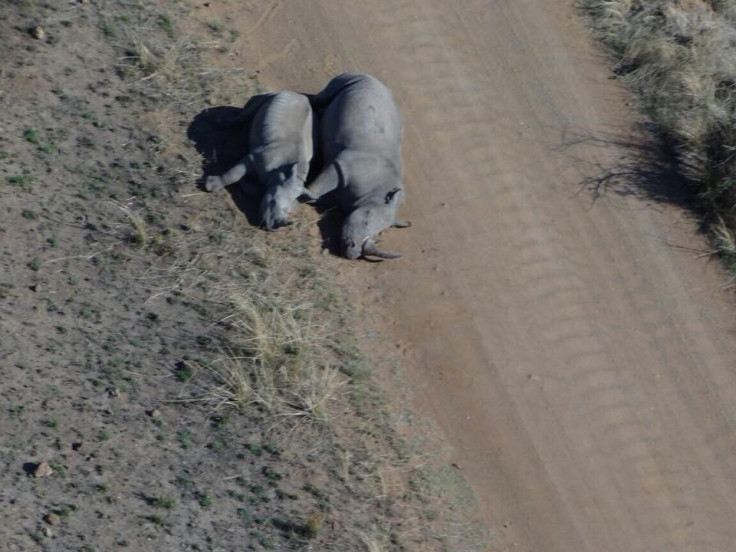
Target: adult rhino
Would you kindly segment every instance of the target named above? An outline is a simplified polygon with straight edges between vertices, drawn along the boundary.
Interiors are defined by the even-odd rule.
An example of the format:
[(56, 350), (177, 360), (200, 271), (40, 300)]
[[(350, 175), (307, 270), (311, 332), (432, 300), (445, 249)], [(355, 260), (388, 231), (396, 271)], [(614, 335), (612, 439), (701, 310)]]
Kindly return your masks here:
[(390, 227), (407, 227), (410, 223), (396, 220), (396, 212), (403, 200), (401, 144), (403, 131), (403, 119), (395, 105), (390, 89), (371, 75), (344, 73), (332, 79), (323, 91), (308, 98), (314, 109), (324, 109), (320, 119), (320, 132), (325, 168), (308, 188), (308, 196), (314, 200), (333, 191), (338, 204), (346, 214), (341, 237), (344, 255), (351, 259), (370, 256), (388, 259), (399, 258), (400, 254), (387, 253), (376, 246), (376, 235)]
[(232, 168), (220, 176), (209, 176), (204, 184), (207, 191), (217, 191), (246, 177), (242, 184), (245, 194), (256, 196), (263, 194), (260, 209), (262, 225), (270, 230), (290, 224), (288, 216), (296, 206), (298, 198), (305, 193), (305, 183), (313, 153), (313, 122), (312, 109), (306, 96), (288, 91), (255, 96), (248, 101), (241, 112), (230, 122), (229, 126), (243, 125), (252, 120), (249, 141), (250, 150), (247, 155)]

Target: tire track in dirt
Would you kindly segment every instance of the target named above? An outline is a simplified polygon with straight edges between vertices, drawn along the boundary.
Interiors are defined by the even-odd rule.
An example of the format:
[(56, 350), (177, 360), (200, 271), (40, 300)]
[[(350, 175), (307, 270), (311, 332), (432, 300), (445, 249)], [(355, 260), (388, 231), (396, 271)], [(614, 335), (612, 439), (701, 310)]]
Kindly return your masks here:
[[(578, 429), (567, 437), (573, 443), (584, 443), (573, 458), (597, 457), (605, 459), (604, 468), (595, 474), (577, 459), (567, 466), (561, 466), (560, 477), (570, 480), (578, 478), (601, 482), (596, 493), (602, 496), (616, 496), (642, 504), (657, 504), (656, 508), (642, 511), (636, 518), (630, 538), (632, 542), (650, 542), (640, 549), (676, 549), (678, 541), (685, 551), (693, 544), (690, 521), (699, 503), (690, 490), (697, 485), (675, 459), (679, 457), (660, 436), (663, 432), (661, 425), (646, 406), (647, 401), (636, 383), (627, 375), (627, 368), (608, 355), (606, 345), (600, 337), (607, 333), (606, 325), (597, 323), (602, 317), (595, 312), (593, 298), (589, 297), (583, 279), (593, 279), (581, 262), (569, 267), (571, 255), (562, 244), (548, 238), (556, 233), (550, 228), (544, 234), (548, 239), (531, 236), (520, 230), (516, 247), (518, 259), (516, 274), (520, 297), (520, 311), (531, 314), (518, 322), (554, 362), (534, 361), (538, 378), (558, 381), (560, 400), (551, 400), (547, 409), (557, 413), (556, 426)], [(590, 498), (588, 489), (582, 492), (569, 487), (563, 492), (572, 503), (584, 503)], [(709, 536), (708, 541), (699, 542), (700, 549), (717, 550), (724, 544)], [(589, 550), (601, 545), (600, 539), (586, 544)], [(525, 221), (522, 227), (528, 229), (532, 226)], [(632, 526), (622, 519), (622, 525)]]
[[(423, 103), (422, 134), (408, 130), (407, 143), (415, 143), (421, 135), (432, 136), (434, 144), (428, 145), (429, 150), (458, 152), (459, 160), (451, 166), (456, 172), (449, 173), (447, 165), (431, 167), (436, 180), (455, 184), (486, 182), (499, 163), (486, 138), (494, 130), (488, 121), (498, 120), (491, 97), (480, 93), (479, 87), (461, 61), (453, 58), (451, 45), (439, 41), (452, 32), (442, 28), (442, 13), (425, 5), (418, 10), (416, 2), (404, 2), (406, 16), (399, 11), (377, 25), (378, 33), (403, 34), (405, 40), (399, 44), (396, 61), (404, 87), (413, 92), (405, 101), (416, 102), (418, 92), (429, 99)], [(480, 193), (468, 186), (461, 195), (453, 185), (435, 191), (453, 207), (436, 212), (429, 223), (445, 229), (469, 249), (483, 253), (473, 257), (463, 256), (450, 260), (454, 270), (466, 274), (479, 289), (484, 289), (485, 262), (492, 257), (487, 240), (493, 228), (520, 228), (520, 232), (507, 236), (495, 246), (510, 244), (515, 256), (511, 263), (519, 266), (519, 280), (537, 290), (540, 296), (550, 293), (549, 303), (560, 297), (556, 282), (564, 289), (570, 288), (566, 279), (549, 279), (549, 267), (557, 264), (554, 256), (549, 256), (547, 249), (536, 247), (535, 235), (545, 235), (540, 223), (528, 206), (524, 192), (510, 175), (501, 175), (495, 186), (494, 201), (499, 206), (493, 226), (485, 231), (476, 228), (483, 225), (483, 214), (477, 210)], [(545, 527), (558, 527), (560, 541), (568, 542), (567, 546), (580, 548), (582, 543), (571, 537), (575, 532), (562, 512), (553, 506), (561, 500), (557, 492), (535, 476), (546, 471), (529, 442), (520, 420), (515, 420), (518, 443), (507, 443), (517, 461), (528, 464), (525, 471), (530, 480), (524, 485), (512, 480), (505, 485), (494, 485), (501, 494), (511, 497), (529, 495), (525, 514), (544, 522)], [(452, 318), (444, 315), (445, 308), (415, 309), (411, 316), (420, 324), (429, 319), (445, 318), (442, 328), (462, 323), (462, 313), (453, 312)], [(507, 412), (515, 411), (509, 397), (502, 396), (502, 387), (494, 386), (499, 391), (490, 399)], [(516, 157), (515, 165), (523, 166), (523, 154), (504, 152), (507, 162), (511, 156)], [(462, 350), (472, 349), (472, 344), (454, 335), (452, 342), (464, 342)], [(438, 297), (426, 296), (427, 305), (437, 304)], [(473, 335), (474, 343), (482, 343), (488, 336)], [(460, 222), (457, 214), (462, 211), (473, 213)], [(495, 473), (491, 476), (498, 481), (505, 479), (503, 473)], [(495, 439), (489, 435), (489, 444), (504, 440), (500, 435)], [(525, 526), (524, 531), (533, 531), (532, 527)], [(418, 208), (432, 210), (432, 205)], [(453, 289), (448, 295), (457, 296)], [(546, 312), (546, 304), (539, 307)], [(511, 515), (520, 520), (522, 515)], [(424, 230), (419, 222), (417, 228)]]

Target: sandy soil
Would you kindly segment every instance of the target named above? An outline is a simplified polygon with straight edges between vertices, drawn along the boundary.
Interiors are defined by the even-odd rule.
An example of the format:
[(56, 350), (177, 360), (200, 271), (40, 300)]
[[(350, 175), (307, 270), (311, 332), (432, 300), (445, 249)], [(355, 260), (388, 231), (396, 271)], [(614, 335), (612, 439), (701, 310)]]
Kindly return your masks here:
[(405, 251), (405, 260), (393, 263), (349, 265), (343, 276), (357, 287), (410, 367), (418, 408), (437, 421), (456, 449), (456, 461), (476, 491), (485, 521), (497, 531), (499, 551), (728, 551), (736, 540), (735, 386), (732, 300), (716, 264), (697, 254), (706, 248), (688, 217), (678, 207), (633, 195), (609, 193), (597, 198), (588, 185), (606, 183), (596, 178), (627, 167), (633, 149), (625, 146), (633, 119), (625, 100), (568, 0), (514, 0), (447, 2), (436, 0), (318, 0), (311, 2), (213, 2), (209, 10), (242, 31), (240, 63), (260, 69), (260, 78), (270, 87), (318, 91), (330, 76), (346, 70), (371, 72), (391, 85), (407, 121), (405, 151), (408, 204), (404, 214), (414, 222), (412, 230), (388, 232), (385, 245)]

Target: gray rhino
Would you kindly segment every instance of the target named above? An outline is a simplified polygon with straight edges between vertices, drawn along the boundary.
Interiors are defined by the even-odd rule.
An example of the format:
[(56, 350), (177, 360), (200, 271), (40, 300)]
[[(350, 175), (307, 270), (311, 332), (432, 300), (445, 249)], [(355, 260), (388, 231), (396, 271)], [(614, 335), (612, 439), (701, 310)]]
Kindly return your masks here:
[(403, 200), (401, 145), (403, 130), (403, 120), (395, 104), (390, 89), (371, 75), (344, 73), (332, 79), (324, 90), (308, 97), (315, 111), (324, 108), (320, 121), (320, 132), (325, 168), (308, 188), (308, 198), (315, 200), (332, 191), (338, 203), (346, 214), (341, 236), (343, 251), (346, 257), (352, 259), (371, 256), (390, 259), (402, 256), (383, 251), (376, 246), (376, 235), (390, 227), (407, 227), (410, 223), (396, 220), (396, 212)]
[(217, 191), (248, 176), (248, 180), (243, 181), (243, 189), (246, 194), (257, 196), (263, 195), (260, 207), (263, 227), (271, 230), (289, 224), (288, 215), (296, 206), (298, 198), (305, 193), (304, 187), (313, 153), (313, 121), (312, 110), (306, 96), (288, 91), (255, 96), (248, 101), (237, 117), (230, 122), (231, 126), (241, 125), (252, 119), (250, 135), (250, 152), (232, 168), (222, 175), (208, 177), (205, 184), (206, 191)]

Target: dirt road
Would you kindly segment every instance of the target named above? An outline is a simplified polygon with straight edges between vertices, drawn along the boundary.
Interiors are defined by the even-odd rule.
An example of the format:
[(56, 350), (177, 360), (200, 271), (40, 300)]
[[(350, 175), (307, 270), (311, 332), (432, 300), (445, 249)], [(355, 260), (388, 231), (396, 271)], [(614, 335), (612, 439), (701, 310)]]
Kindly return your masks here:
[(619, 147), (590, 141), (563, 148), (572, 133), (595, 138), (627, 131), (632, 121), (625, 95), (608, 76), (569, 0), (370, 0), (317, 0), (310, 2), (222, 2), (210, 9), (240, 30), (244, 64), (257, 67), (267, 86), (316, 91), (334, 74), (347, 70), (371, 72), (391, 85), (407, 121), (405, 154), (408, 203), (404, 213), (415, 225), (410, 231), (390, 230), (384, 245), (406, 252), (404, 261), (351, 268), (349, 277), (378, 299), (377, 312), (388, 313), (386, 334), (406, 352), (420, 410), (436, 419), (456, 450), (456, 460), (477, 493), (486, 522), (498, 533), (497, 549), (527, 551), (728, 551), (736, 540), (736, 397), (734, 316), (719, 268), (696, 252), (705, 248), (692, 223), (676, 208), (610, 193), (595, 202), (579, 183), (618, 163), (628, 153)]

